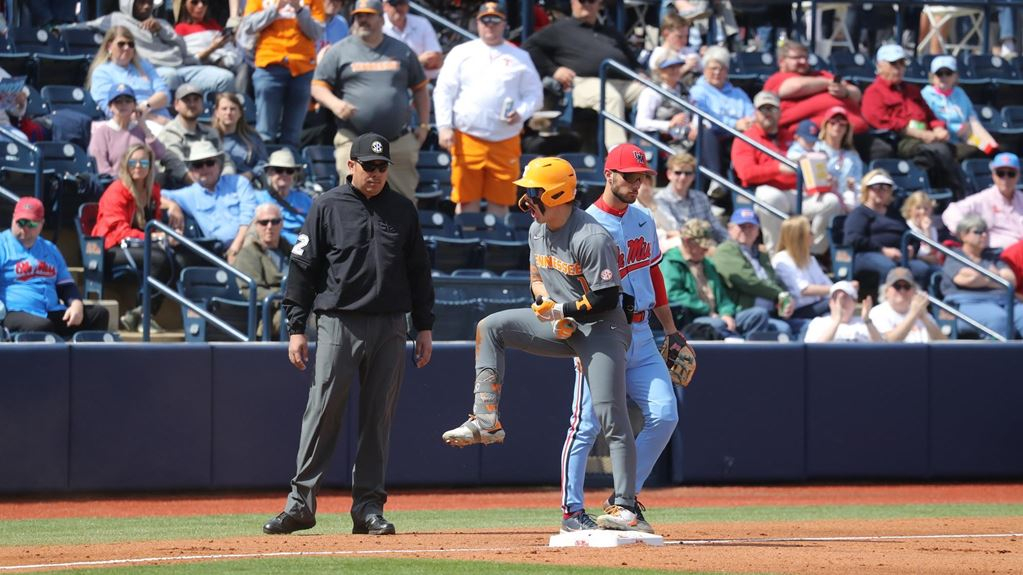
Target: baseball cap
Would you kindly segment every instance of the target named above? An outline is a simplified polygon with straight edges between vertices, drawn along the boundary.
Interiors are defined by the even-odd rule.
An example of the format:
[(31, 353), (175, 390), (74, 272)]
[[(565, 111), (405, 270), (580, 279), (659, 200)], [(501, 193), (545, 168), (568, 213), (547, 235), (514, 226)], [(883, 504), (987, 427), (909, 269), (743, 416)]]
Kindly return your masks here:
[(690, 218), (684, 223), (680, 229), (680, 237), (684, 240), (695, 240), (697, 244), (705, 248), (711, 247), (715, 245), (711, 232), (711, 226), (709, 222), (705, 220), (697, 218)]
[(895, 183), (890, 176), (883, 172), (875, 173), (871, 178), (866, 181), (864, 185), (868, 187), (875, 185), (882, 184), (886, 184), (894, 187)]
[(755, 224), (759, 226), (759, 220), (752, 208), (741, 208), (734, 211), (728, 223), (739, 225), (746, 224)]
[(945, 55), (941, 55), (934, 58), (931, 62), (930, 69), (930, 73), (935, 74), (940, 70), (944, 68), (956, 72), (957, 70), (957, 63), (954, 57)]
[(45, 212), (43, 204), (38, 198), (32, 197), (23, 197), (18, 200), (13, 212), (13, 220), (23, 219), (27, 219), (38, 222), (45, 220)]
[(382, 3), (378, 0), (358, 0), (351, 12), (353, 16), (360, 13), (378, 14), (378, 15), (383, 13)]
[(205, 140), (201, 140), (194, 143), (190, 146), (188, 157), (186, 161), (190, 163), (217, 157), (224, 155), (212, 142)]
[(994, 170), (998, 168), (1011, 168), (1019, 171), (1021, 166), (1019, 158), (1016, 154), (1008, 152), (1003, 152), (996, 155), (989, 165), (990, 169)]
[(755, 108), (758, 109), (762, 106), (767, 105), (772, 105), (776, 107), (780, 107), (780, 98), (776, 93), (767, 91), (761, 91), (754, 96), (753, 103)]
[(285, 148), (273, 152), (269, 157), (266, 165), (269, 167), (292, 168), (297, 168), (302, 167), (296, 163), (293, 153), (289, 149)]
[(818, 140), (819, 128), (812, 120), (807, 119), (800, 122), (796, 130), (795, 135), (807, 140), (812, 144)]
[(849, 115), (848, 111), (844, 107), (840, 106), (833, 106), (826, 111), (822, 117), (821, 122), (821, 127), (830, 120), (836, 116), (840, 115), (848, 119)]
[(123, 83), (118, 83), (112, 87), (108, 95), (108, 102), (112, 102), (116, 99), (123, 96), (130, 96), (133, 100), (136, 99), (136, 95), (133, 89), (130, 85)]
[(506, 18), (505, 10), (501, 3), (492, 1), (482, 3), (476, 16), (479, 18), (486, 16), (497, 16), (502, 18)]
[(674, 66), (679, 66), (685, 63), (679, 56), (677, 53), (667, 52), (657, 64), (657, 69), (665, 69)]
[(189, 95), (196, 94), (201, 96), (203, 95), (203, 91), (193, 84), (189, 83), (186, 83), (181, 85), (176, 89), (175, 94), (175, 99), (179, 100)]
[(855, 300), (858, 296), (858, 290), (850, 281), (844, 280), (833, 283), (829, 291), (829, 297), (840, 291), (845, 293)]
[(645, 172), (646, 173), (657, 173), (649, 167), (646, 156), (644, 151), (634, 144), (624, 143), (615, 147), (609, 152), (605, 162), (605, 169), (625, 173)]
[(387, 139), (373, 132), (360, 135), (354, 142), (351, 150), (350, 157), (352, 160), (360, 162), (377, 160), (392, 163), (389, 152), (389, 143)]
[(914, 286), (916, 285), (911, 271), (905, 267), (896, 267), (888, 272), (884, 285), (885, 288), (889, 287), (899, 281), (905, 281)]
[(906, 53), (902, 46), (897, 44), (886, 44), (879, 49), (876, 56), (876, 62), (897, 62), (908, 59)]

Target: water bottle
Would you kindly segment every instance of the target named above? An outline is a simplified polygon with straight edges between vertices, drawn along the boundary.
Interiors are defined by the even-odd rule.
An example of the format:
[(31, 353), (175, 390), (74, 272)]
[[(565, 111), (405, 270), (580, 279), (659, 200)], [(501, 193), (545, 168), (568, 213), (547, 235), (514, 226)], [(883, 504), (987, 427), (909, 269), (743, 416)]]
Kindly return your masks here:
[(780, 30), (777, 36), (777, 47), (780, 48), (786, 43), (787, 39), (787, 32), (784, 30)]

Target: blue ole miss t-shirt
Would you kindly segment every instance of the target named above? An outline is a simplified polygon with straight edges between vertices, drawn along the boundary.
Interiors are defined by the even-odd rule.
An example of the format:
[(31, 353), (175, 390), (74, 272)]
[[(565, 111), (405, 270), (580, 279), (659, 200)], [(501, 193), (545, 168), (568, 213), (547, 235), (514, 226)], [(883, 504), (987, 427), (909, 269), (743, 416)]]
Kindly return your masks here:
[(30, 250), (26, 250), (9, 229), (0, 234), (0, 297), (9, 312), (17, 311), (45, 317), (48, 312), (66, 309), (57, 296), (56, 285), (73, 282), (63, 257), (56, 246), (40, 236)]

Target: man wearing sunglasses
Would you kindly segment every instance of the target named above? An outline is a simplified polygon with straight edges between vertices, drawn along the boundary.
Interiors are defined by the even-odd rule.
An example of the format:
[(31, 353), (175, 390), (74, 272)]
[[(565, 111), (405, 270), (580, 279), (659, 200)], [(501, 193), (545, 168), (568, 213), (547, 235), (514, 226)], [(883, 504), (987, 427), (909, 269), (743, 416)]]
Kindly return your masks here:
[(679, 237), (679, 231), (684, 224), (691, 219), (705, 220), (711, 228), (713, 242), (721, 243), (729, 239), (727, 231), (712, 210), (711, 202), (706, 193), (693, 187), (697, 168), (695, 158), (688, 153), (683, 152), (674, 155), (667, 160), (667, 169), (668, 185), (656, 193), (655, 200), (660, 211), (668, 217), (667, 237), (675, 239)]
[(989, 226), (989, 244), (991, 248), (1004, 249), (1023, 239), (1023, 192), (1019, 191), (1021, 162), (1018, 155), (1008, 152), (998, 153), (990, 163), (993, 185), (981, 191), (956, 202), (951, 203), (942, 214), (942, 220), (949, 230), (955, 230), (963, 217), (969, 214), (980, 215)]
[(285, 148), (272, 153), (269, 157), (264, 175), (265, 187), (256, 193), (258, 203), (272, 203), (278, 205), (282, 212), (284, 221), (281, 233), (289, 243), (294, 244), (313, 202), (309, 194), (298, 187), (303, 173), (302, 166), (296, 163), (293, 153), (289, 149)]
[[(282, 237), (282, 229), (285, 222), (281, 207), (275, 203), (269, 202), (257, 206), (254, 218), (246, 235), (245, 242), (234, 263), (234, 267), (255, 280), (257, 292), (257, 300), (261, 301), (268, 295), (280, 289), (289, 260), (292, 244)], [(271, 336), (275, 341), (280, 330), (280, 309), (274, 312)], [(238, 284), (243, 298), (248, 299), (248, 283), (238, 280)], [(267, 327), (260, 325), (260, 331)], [(278, 304), (274, 301), (275, 309)]]
[(161, 198), (161, 208), (167, 210), (172, 226), (181, 227), (185, 213), (194, 219), (204, 237), (217, 240), (226, 247), (225, 258), (232, 263), (243, 245), (244, 239), (258, 202), (254, 190), (247, 179), (239, 175), (222, 173), (224, 154), (209, 141), (198, 141), (191, 146), (187, 162), (190, 177), (195, 183), (177, 190), (163, 190)]
[(480, 211), (480, 199), (486, 199), (488, 212), (503, 216), (516, 201), (516, 188), (512, 181), (518, 177), (521, 152), (520, 135), (524, 122), (543, 104), (543, 94), (540, 78), (527, 53), (504, 40), (506, 16), (499, 2), (485, 2), (480, 7), (476, 20), (479, 39), (458, 45), (448, 55), (433, 93), (440, 145), (452, 153), (452, 199), (459, 213)]
[(610, 448), (615, 492), (603, 514), (595, 522), (602, 527), (623, 530), (635, 529), (638, 524), (636, 501), (636, 445), (628, 414), (625, 385), (627, 351), (631, 342), (632, 303), (623, 300), (616, 245), (606, 230), (589, 214), (575, 206), (577, 179), (572, 165), (559, 157), (541, 157), (531, 161), (515, 184), (526, 189), (518, 205), (536, 220), (529, 232), (531, 289), (536, 302), (531, 309), (510, 309), (487, 316), (477, 324), (473, 413), (465, 423), (441, 435), (444, 442), (455, 447), (504, 442), (505, 432), (499, 419), (499, 402), (504, 379), (506, 349), (511, 348), (551, 357), (578, 358), (587, 377), (594, 412)]
[(415, 206), (386, 183), (391, 163), (389, 141), (380, 134), (368, 133), (354, 139), (347, 168), (351, 174), (343, 185), (318, 195), (292, 250), (284, 306), (289, 335), (288, 358), (295, 367), (303, 371), (310, 360), (306, 332), (310, 312), (315, 312), (318, 343), (314, 376), (301, 429), (297, 470), (284, 511), (263, 526), (265, 534), (285, 534), (315, 526), (316, 496), (336, 445), (353, 380), (359, 375), (360, 395), (357, 449), (353, 474), (351, 514), (354, 534), (391, 535), (397, 530), (383, 515), (387, 495), (385, 477), (392, 421), (406, 364), (406, 313), (411, 312), (412, 325), (417, 332), (413, 359), (417, 367), (425, 367), (431, 359), (434, 294), (430, 262)]
[[(174, 108), (177, 113), (174, 119), (167, 123), (156, 139), (166, 148), (162, 158), (163, 168), (163, 185), (168, 188), (184, 187), (195, 182), (186, 163), (190, 146), (200, 141), (210, 142), (219, 150), (224, 150), (218, 130), (200, 123), (199, 119), (204, 109), (203, 91), (193, 84), (182, 84), (175, 92)], [(223, 173), (234, 174), (236, 169), (230, 157), (223, 156)]]
[(919, 290), (911, 270), (904, 267), (896, 267), (889, 272), (882, 290), (884, 301), (870, 310), (869, 317), (886, 342), (924, 343), (948, 339), (928, 312), (929, 299), (926, 293)]
[(107, 330), (109, 314), (106, 308), (95, 305), (84, 306), (77, 287), (57, 246), (41, 236), (44, 220), (44, 207), (41, 201), (33, 197), (23, 197), (17, 202), (13, 214), (11, 228), (0, 233), (0, 301), (8, 311), (2, 324), (11, 331), (43, 331), (56, 333), (66, 338), (81, 330)]

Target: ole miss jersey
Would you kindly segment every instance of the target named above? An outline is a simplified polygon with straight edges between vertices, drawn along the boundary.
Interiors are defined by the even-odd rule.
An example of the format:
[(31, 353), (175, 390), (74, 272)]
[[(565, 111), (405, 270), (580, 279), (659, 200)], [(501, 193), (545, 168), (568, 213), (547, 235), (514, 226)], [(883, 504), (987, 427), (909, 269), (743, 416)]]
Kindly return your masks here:
[(656, 228), (652, 216), (644, 207), (634, 204), (619, 213), (599, 199), (585, 210), (604, 227), (615, 241), (618, 247), (618, 267), (623, 291), (635, 297), (635, 311), (651, 310), (655, 305), (655, 293), (650, 274), (650, 267), (658, 265), (662, 256), (659, 247)]

